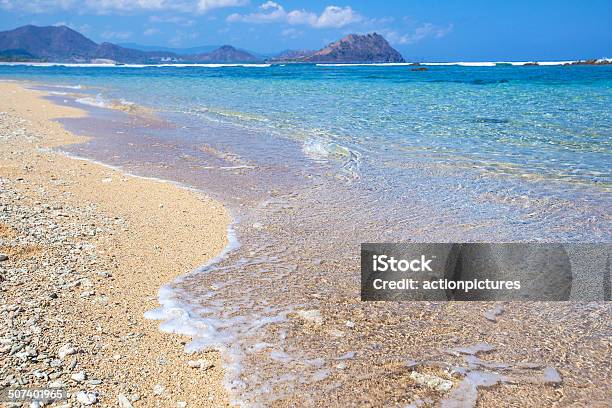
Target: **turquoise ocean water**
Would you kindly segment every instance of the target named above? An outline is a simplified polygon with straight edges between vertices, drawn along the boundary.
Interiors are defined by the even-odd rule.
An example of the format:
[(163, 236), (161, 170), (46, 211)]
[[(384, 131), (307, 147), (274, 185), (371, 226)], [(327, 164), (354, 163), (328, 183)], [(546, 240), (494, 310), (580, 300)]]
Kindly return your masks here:
[(427, 72), (415, 72), (406, 66), (272, 66), (268, 67), (176, 68), (169, 67), (107, 68), (0, 66), (0, 77), (5, 78), (24, 78), (54, 83), (92, 87), (105, 99), (122, 99), (155, 108), (163, 112), (179, 113), (194, 117), (224, 121), (267, 131), (304, 142), (307, 151), (324, 154), (331, 143), (357, 152), (363, 160), (432, 161), (505, 173), (539, 176), (557, 180), (598, 185), (609, 183), (612, 118), (612, 67), (533, 67), (509, 66), (487, 67), (430, 66)]
[[(147, 315), (162, 320), (162, 329), (192, 336), (189, 350), (213, 347), (224, 350), (228, 388), (234, 401), (266, 405), (300, 396), (303, 405), (318, 405), (332, 398), (340, 403), (355, 394), (373, 397), (367, 404), (381, 403), (356, 378), (364, 377), (360, 367), (370, 366), (372, 379), (386, 376), (384, 361), (411, 355), (397, 345), (398, 339), (409, 336), (417, 360), (442, 346), (453, 347), (452, 338), (440, 337), (435, 345), (406, 334), (419, 325), (412, 317), (437, 311), (437, 305), (413, 305), (409, 314), (398, 304), (357, 303), (359, 287), (359, 246), (360, 242), (537, 241), (609, 242), (612, 235), (611, 221), (612, 115), (612, 67), (514, 66), (428, 66), (426, 71), (413, 71), (411, 66), (330, 66), (304, 65), (233, 67), (42, 67), (1, 65), (0, 79), (29, 80), (32, 86), (51, 92), (53, 102), (84, 107), (91, 113), (89, 118), (61, 120), (69, 129), (94, 137), (89, 143), (63, 148), (66, 152), (121, 167), (131, 173), (176, 181), (202, 190), (224, 202), (233, 212), (232, 244), (218, 261), (165, 286), (160, 293), (161, 307)], [(452, 306), (460, 322), (447, 318), (444, 324), (461, 326), (466, 338), (481, 332), (481, 325), (472, 318), (478, 305)], [(296, 323), (295, 313), (302, 309), (325, 322), (323, 331)], [(570, 312), (554, 308), (540, 311), (547, 321), (565, 318)], [(109, 107), (136, 112), (142, 116), (129, 115)], [(391, 380), (388, 393), (396, 392)]]

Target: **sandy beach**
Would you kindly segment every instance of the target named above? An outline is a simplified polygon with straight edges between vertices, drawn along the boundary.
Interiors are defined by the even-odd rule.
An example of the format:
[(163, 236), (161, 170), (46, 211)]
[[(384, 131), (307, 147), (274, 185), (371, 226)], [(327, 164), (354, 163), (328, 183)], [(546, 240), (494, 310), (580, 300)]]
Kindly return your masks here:
[(144, 320), (143, 313), (157, 306), (156, 294), (162, 284), (199, 266), (219, 253), (227, 243), (226, 230), (231, 217), (222, 205), (197, 193), (166, 183), (129, 176), (119, 171), (83, 160), (72, 159), (49, 149), (85, 140), (64, 130), (54, 118), (83, 116), (84, 111), (57, 106), (42, 98), (43, 93), (26, 89), (16, 82), (1, 82), (0, 88), (0, 251), (5, 256), (0, 263), (0, 386), (44, 387), (50, 385), (66, 387), (72, 395), (65, 406), (77, 406), (97, 403), (105, 406), (180, 407), (225, 406), (229, 404), (222, 384), (223, 372), (217, 352), (187, 354), (183, 352), (184, 338), (159, 332), (157, 322)]

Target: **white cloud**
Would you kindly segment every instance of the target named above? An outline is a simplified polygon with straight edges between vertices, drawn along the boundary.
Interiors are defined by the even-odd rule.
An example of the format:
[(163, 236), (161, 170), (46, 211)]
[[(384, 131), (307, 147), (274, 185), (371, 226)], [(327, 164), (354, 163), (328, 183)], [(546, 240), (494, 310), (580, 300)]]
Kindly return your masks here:
[(342, 27), (352, 23), (357, 22), (363, 19), (349, 7), (328, 6), (318, 18), (314, 26), (323, 28), (328, 27)]
[(76, 4), (76, 0), (31, 0), (27, 1), (13, 0), (0, 0), (0, 8), (8, 10), (32, 12), (33, 13), (41, 13), (50, 10), (59, 8), (60, 9), (68, 9)]
[(128, 31), (112, 31), (108, 30), (110, 31), (104, 31), (100, 36), (106, 40), (126, 40), (132, 37), (132, 32)]
[(234, 13), (227, 17), (228, 22), (266, 23), (279, 22), (283, 22), (292, 25), (308, 25), (317, 28), (339, 28), (363, 20), (363, 18), (350, 7), (327, 6), (320, 15), (306, 10), (297, 10), (287, 11), (279, 4), (273, 1), (268, 1), (259, 7), (261, 11), (249, 14), (242, 14)]
[(264, 23), (281, 21), (285, 19), (287, 14), (281, 5), (272, 1), (268, 1), (259, 7), (263, 11), (261, 12), (244, 15), (236, 13), (229, 15), (226, 20), (229, 22), (241, 22)]
[(74, 24), (69, 22), (63, 21), (59, 21), (55, 23), (52, 25), (58, 27), (62, 26), (66, 26), (81, 33), (82, 34), (87, 33), (91, 31), (91, 26), (88, 24)]
[(300, 31), (294, 28), (286, 28), (288, 29), (284, 29), (281, 33), (281, 36), (285, 38), (294, 39), (299, 38), (303, 33)]
[(443, 27), (437, 26), (431, 23), (424, 23), (414, 29), (411, 33), (401, 34), (396, 31), (390, 30), (380, 30), (391, 44), (414, 44), (426, 38), (442, 38), (451, 32), (453, 28), (453, 24)]
[(205, 12), (209, 10), (220, 8), (234, 7), (241, 6), (248, 4), (248, 0), (199, 0), (198, 3), (197, 8), (199, 12)]
[(114, 12), (147, 11), (159, 11), (163, 10), (170, 11), (203, 13), (213, 9), (241, 6), (247, 4), (249, 0), (29, 0), (25, 1), (19, 0), (0, 0), (0, 8), (21, 11), (36, 13), (42, 13), (59, 9), (62, 10), (73, 10), (77, 9), (102, 14)]
[(157, 34), (161, 31), (155, 28), (147, 28), (143, 33), (143, 35), (148, 36), (152, 36)]
[(163, 16), (153, 15), (148, 18), (150, 23), (159, 23), (176, 24), (185, 27), (193, 26), (195, 23), (195, 21), (191, 19), (179, 16)]
[(173, 37), (169, 40), (169, 44), (176, 47), (183, 46), (186, 42), (190, 42), (198, 38), (198, 33), (193, 31), (187, 32), (181, 30), (177, 30), (179, 31), (176, 31), (175, 36)]

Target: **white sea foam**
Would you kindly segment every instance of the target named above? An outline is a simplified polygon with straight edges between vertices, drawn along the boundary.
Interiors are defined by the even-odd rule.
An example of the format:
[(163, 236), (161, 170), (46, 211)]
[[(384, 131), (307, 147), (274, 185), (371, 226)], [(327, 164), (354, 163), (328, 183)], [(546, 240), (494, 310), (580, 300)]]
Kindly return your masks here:
[[(419, 65), (432, 66), (453, 66), (476, 67), (493, 67), (499, 65), (504, 65), (521, 66), (534, 63), (536, 61), (483, 61), (481, 62), (430, 62), (422, 63)], [(552, 66), (568, 64), (577, 61), (537, 61), (538, 65), (547, 66)]]
[(109, 107), (109, 101), (105, 99), (100, 95), (102, 94), (98, 94), (94, 97), (85, 97), (77, 98), (75, 101), (78, 103), (91, 106), (105, 108)]
[[(242, 336), (269, 324), (286, 320), (286, 313), (252, 316), (248, 319), (243, 316), (228, 316), (223, 313), (223, 305), (200, 306), (189, 301), (190, 295), (176, 286), (194, 274), (202, 274), (214, 267), (240, 246), (233, 228), (233, 224), (229, 224), (227, 231), (228, 243), (221, 253), (204, 265), (191, 272), (181, 276), (173, 281), (161, 287), (158, 292), (159, 307), (144, 313), (144, 317), (151, 320), (160, 320), (160, 331), (188, 336), (192, 339), (185, 347), (185, 352), (189, 353), (207, 349), (215, 349), (221, 352), (225, 371), (224, 386), (233, 393), (231, 404), (242, 406), (244, 401), (237, 400), (241, 391), (248, 386), (240, 379), (240, 375), (243, 371), (243, 361), (246, 355), (243, 346), (240, 341)], [(254, 348), (250, 347), (251, 352), (265, 347), (260, 343), (256, 343)], [(208, 296), (213, 296), (214, 288)]]
[(146, 66), (159, 67), (200, 67), (213, 68), (234, 67), (257, 68), (264, 68), (269, 67), (273, 64), (257, 64), (249, 63), (251, 64), (229, 63), (220, 63), (216, 64), (169, 64), (149, 65)]
[(55, 88), (66, 89), (73, 89), (78, 90), (82, 89), (82, 85), (78, 84), (79, 85), (62, 85), (48, 84), (44, 84), (45, 87)]
[(124, 110), (121, 108), (129, 108), (135, 105), (135, 103), (122, 98), (118, 100), (109, 100), (104, 98), (101, 94), (97, 94), (95, 97), (87, 96), (75, 99), (76, 102), (85, 105), (97, 107), (102, 108), (117, 109)]
[(198, 67), (213, 68), (234, 67), (257, 68), (263, 68), (270, 67), (272, 64), (234, 63), (202, 64), (186, 64), (111, 64), (89, 63), (52, 63), (30, 62), (0, 62), (0, 65), (15, 66), (51, 67), (56, 66), (67, 67), (90, 68), (133, 68), (156, 67), (164, 68), (165, 67)]
[[(476, 67), (493, 67), (502, 64), (508, 64), (514, 66), (521, 66), (535, 62), (533, 61), (482, 61), (478, 62), (460, 61), (456, 62), (420, 62), (419, 65), (428, 66), (453, 66)], [(412, 62), (407, 63), (344, 63), (346, 64), (338, 63), (322, 63), (316, 64), (316, 66), (323, 67), (346, 67), (369, 66), (412, 66), (417, 63)], [(570, 64), (578, 61), (574, 60), (568, 60), (564, 61), (537, 61), (538, 65), (545, 66), (552, 66)]]
[(334, 142), (317, 139), (309, 139), (304, 142), (302, 146), (302, 150), (306, 156), (316, 161), (325, 161), (334, 160), (339, 161), (343, 164), (341, 170), (351, 179), (355, 179), (359, 178), (359, 170), (361, 158), (361, 154), (347, 147)]
[(315, 66), (324, 67), (347, 67), (368, 66), (409, 66), (415, 63), (319, 63)]

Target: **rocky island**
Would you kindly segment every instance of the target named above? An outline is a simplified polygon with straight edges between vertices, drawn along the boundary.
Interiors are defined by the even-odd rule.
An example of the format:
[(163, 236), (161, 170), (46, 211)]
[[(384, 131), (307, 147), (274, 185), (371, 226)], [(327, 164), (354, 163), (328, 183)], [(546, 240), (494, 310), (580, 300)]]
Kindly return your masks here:
[(312, 54), (285, 60), (289, 62), (316, 63), (324, 62), (333, 63), (401, 63), (406, 62), (399, 52), (390, 46), (386, 39), (381, 35), (377, 33), (371, 33), (366, 35), (350, 34)]

